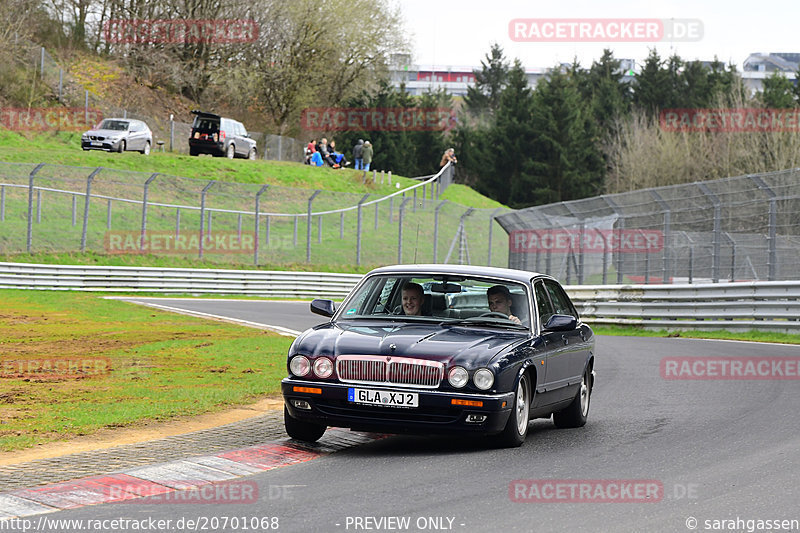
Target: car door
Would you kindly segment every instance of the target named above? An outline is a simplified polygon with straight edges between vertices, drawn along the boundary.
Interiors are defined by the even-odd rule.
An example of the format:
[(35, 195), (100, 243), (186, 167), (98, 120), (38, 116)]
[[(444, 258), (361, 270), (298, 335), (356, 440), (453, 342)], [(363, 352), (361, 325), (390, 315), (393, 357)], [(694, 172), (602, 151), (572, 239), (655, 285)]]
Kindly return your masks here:
[(555, 311), (549, 295), (544, 285), (543, 280), (539, 279), (534, 281), (534, 293), (536, 312), (536, 318), (542, 342), (537, 344), (538, 356), (545, 359), (545, 375), (537, 390), (537, 407), (560, 401), (568, 397), (567, 388), (569, 381), (569, 356), (567, 352), (568, 346), (562, 338), (562, 332), (546, 331), (544, 326)]
[(568, 363), (566, 372), (570, 386), (580, 383), (586, 361), (588, 360), (590, 347), (584, 328), (580, 321), (577, 311), (565, 291), (556, 281), (544, 278), (543, 282), (554, 308), (557, 314), (573, 316), (576, 320), (576, 327), (569, 331), (560, 332), (565, 343)]
[(141, 150), (143, 147), (143, 138), (144, 132), (142, 127), (140, 123), (136, 121), (131, 121), (129, 125), (129, 132), (127, 144), (127, 150)]

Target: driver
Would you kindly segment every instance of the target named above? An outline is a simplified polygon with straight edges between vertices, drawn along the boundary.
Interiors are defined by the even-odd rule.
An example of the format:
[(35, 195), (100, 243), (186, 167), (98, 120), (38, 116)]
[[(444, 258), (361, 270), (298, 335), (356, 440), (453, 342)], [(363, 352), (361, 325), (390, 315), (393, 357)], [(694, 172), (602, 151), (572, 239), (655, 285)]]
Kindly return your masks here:
[(402, 312), (406, 315), (422, 315), (422, 309), (424, 294), (423, 286), (413, 282), (409, 282), (404, 285), (402, 289)]
[(511, 307), (513, 303), (509, 289), (503, 285), (496, 285), (491, 287), (487, 291), (488, 305), (491, 312), (501, 313), (507, 316), (508, 319), (518, 324), (521, 324), (520, 319), (511, 313)]

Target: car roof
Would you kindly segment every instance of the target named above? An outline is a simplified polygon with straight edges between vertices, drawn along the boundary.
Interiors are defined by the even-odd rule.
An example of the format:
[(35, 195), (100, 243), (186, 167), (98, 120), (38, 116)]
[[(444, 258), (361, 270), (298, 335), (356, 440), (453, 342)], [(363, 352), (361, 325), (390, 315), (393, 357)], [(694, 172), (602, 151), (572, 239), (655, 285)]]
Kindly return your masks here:
[(410, 265), (396, 265), (381, 267), (371, 271), (366, 275), (381, 274), (443, 274), (464, 275), (506, 279), (521, 282), (529, 282), (532, 278), (543, 275), (539, 273), (514, 269), (469, 265), (425, 264), (412, 264)]
[(218, 119), (222, 118), (221, 116), (213, 113), (205, 112), (197, 110), (192, 110), (191, 113), (199, 116)]

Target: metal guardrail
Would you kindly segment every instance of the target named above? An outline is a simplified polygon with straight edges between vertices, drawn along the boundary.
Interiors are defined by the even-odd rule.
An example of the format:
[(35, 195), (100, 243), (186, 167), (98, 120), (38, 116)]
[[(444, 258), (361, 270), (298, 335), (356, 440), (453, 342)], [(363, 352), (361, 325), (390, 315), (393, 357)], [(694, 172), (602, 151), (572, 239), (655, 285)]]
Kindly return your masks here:
[[(766, 330), (800, 333), (800, 281), (775, 281), (670, 285), (571, 285), (565, 287), (584, 320), (594, 325), (634, 325), (662, 329), (689, 329)], [(307, 272), (139, 267), (53, 265), (18, 263), (0, 263), (0, 289), (68, 290), (106, 292), (142, 292), (172, 294), (240, 294), (275, 297), (326, 297), (334, 299), (343, 299), (361, 278), (360, 274), (347, 274)]]
[(156, 267), (84, 266), (31, 264), (23, 263), (0, 263), (0, 289), (68, 290), (106, 292), (145, 292), (175, 294), (242, 294), (275, 297), (318, 297), (343, 298), (363, 276), (356, 274), (246, 270), (160, 268)]

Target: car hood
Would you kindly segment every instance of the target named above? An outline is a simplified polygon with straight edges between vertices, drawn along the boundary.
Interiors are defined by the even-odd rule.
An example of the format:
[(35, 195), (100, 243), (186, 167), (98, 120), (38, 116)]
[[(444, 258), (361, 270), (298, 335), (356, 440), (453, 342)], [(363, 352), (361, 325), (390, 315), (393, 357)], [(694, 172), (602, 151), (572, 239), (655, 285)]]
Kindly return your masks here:
[(522, 331), (456, 326), (442, 326), (438, 324), (414, 323), (358, 323), (350, 322), (322, 324), (303, 333), (295, 342), (292, 348), (292, 354), (335, 357), (339, 355), (388, 355), (419, 358), (444, 362), (446, 365), (459, 364), (470, 367), (487, 365), (501, 351), (528, 338), (528, 332)]
[(125, 130), (125, 131), (105, 129), (98, 129), (96, 130), (90, 130), (85, 133), (87, 135), (92, 135), (108, 137), (119, 136), (125, 136), (129, 134), (129, 131)]

